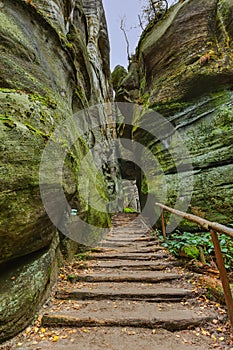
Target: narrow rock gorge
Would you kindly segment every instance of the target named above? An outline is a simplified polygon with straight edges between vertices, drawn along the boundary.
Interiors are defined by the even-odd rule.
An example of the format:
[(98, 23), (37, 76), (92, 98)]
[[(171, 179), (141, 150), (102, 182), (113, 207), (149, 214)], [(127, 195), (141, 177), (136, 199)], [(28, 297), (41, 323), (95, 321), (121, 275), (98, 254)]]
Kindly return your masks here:
[[(71, 208), (75, 209), (85, 222), (103, 227), (109, 227), (112, 221), (107, 208), (108, 201), (118, 196), (122, 186), (128, 190), (127, 207), (133, 197), (134, 206), (143, 208), (149, 198), (149, 216), (158, 216), (154, 203), (160, 201), (172, 206), (178, 201), (177, 208), (182, 209), (185, 202), (189, 211), (207, 219), (224, 224), (232, 224), (233, 168), (232, 155), (233, 101), (232, 97), (233, 77), (233, 0), (181, 0), (171, 7), (165, 17), (157, 23), (150, 23), (142, 34), (127, 71), (118, 65), (111, 76), (109, 61), (109, 40), (102, 0), (1, 0), (0, 5), (0, 99), (1, 103), (0, 120), (0, 275), (0, 342), (13, 337), (31, 322), (39, 308), (50, 294), (58, 273), (58, 268), (64, 257), (70, 259), (78, 251), (78, 244), (61, 233), (50, 219), (45, 210), (40, 191), (40, 166), (44, 148), (52, 141), (55, 149), (65, 149), (67, 155), (64, 162), (62, 184), (65, 196)], [(134, 153), (147, 164), (155, 156), (158, 166), (151, 169), (149, 187), (146, 176), (134, 162), (127, 162), (127, 157), (118, 164), (109, 162), (109, 154), (115, 151), (112, 145), (117, 134), (134, 141), (134, 148), (127, 150), (130, 160)], [(93, 209), (83, 198), (79, 185), (81, 181), (77, 173), (83, 158), (93, 147), (97, 160), (98, 176), (87, 169), (85, 187), (87, 195), (93, 198), (92, 185), (97, 182), (98, 194), (106, 204), (106, 211)], [(109, 106), (113, 98), (112, 84), (115, 90), (117, 102), (132, 102), (141, 108), (141, 113), (131, 113), (128, 117), (129, 127), (121, 120), (116, 129)], [(65, 139), (56, 138), (55, 129), (71, 117), (75, 125), (87, 131), (72, 145)], [(50, 190), (47, 197), (55, 203), (55, 223), (64, 220), (68, 208), (57, 201), (58, 190), (54, 186), (54, 192)], [(173, 126), (165, 135), (159, 122), (160, 115)], [(183, 220), (179, 227), (192, 230), (194, 226)], [(46, 189), (52, 185), (46, 177), (42, 178), (42, 187)], [(91, 114), (89, 107), (107, 102)], [(168, 232), (175, 226), (167, 218)], [(79, 119), (79, 110), (85, 110), (84, 118)], [(141, 204), (135, 200), (138, 187)], [(139, 143), (150, 152), (150, 156), (140, 148)], [(133, 183), (133, 195), (128, 189)], [(59, 172), (53, 174), (55, 180)], [(74, 131), (71, 124), (71, 137)], [(154, 139), (153, 134), (161, 135)]]

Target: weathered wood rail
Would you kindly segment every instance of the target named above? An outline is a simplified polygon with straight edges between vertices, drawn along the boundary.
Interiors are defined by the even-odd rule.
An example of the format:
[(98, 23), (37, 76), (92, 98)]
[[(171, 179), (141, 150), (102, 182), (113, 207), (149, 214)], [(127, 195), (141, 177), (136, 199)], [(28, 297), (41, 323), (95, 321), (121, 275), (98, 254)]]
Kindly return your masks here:
[(186, 213), (172, 208), (160, 203), (156, 203), (156, 207), (157, 206), (161, 208), (161, 219), (162, 233), (165, 241), (167, 239), (166, 230), (165, 220), (164, 215), (164, 211), (166, 211), (176, 215), (184, 218), (197, 224), (206, 230), (210, 231), (212, 240), (213, 242), (216, 260), (219, 271), (222, 284), (224, 292), (225, 300), (228, 312), (228, 315), (231, 327), (231, 331), (233, 334), (233, 300), (231, 291), (228, 277), (224, 262), (224, 260), (218, 236), (218, 233), (227, 235), (233, 239), (233, 229), (221, 224), (214, 222), (212, 222), (192, 214)]

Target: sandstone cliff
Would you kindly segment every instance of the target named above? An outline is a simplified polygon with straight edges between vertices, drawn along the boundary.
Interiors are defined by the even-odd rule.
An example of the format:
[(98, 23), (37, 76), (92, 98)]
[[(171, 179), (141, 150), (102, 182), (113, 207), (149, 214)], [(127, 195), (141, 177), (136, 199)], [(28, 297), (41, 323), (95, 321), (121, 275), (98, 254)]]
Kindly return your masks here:
[[(39, 183), (39, 169), (42, 152), (56, 126), (79, 110), (101, 102), (111, 101), (109, 58), (109, 44), (105, 16), (101, 1), (79, 0), (51, 0), (15, 1), (5, 0), (1, 2), (0, 17), (0, 53), (1, 57), (0, 68), (0, 148), (1, 176), (0, 189), (0, 262), (1, 271), (0, 294), (0, 341), (13, 336), (30, 322), (42, 300), (44, 300), (56, 278), (57, 266), (60, 255), (60, 242), (62, 238), (68, 255), (77, 250), (77, 244), (60, 237), (46, 213), (40, 196)], [(90, 130), (80, 142), (75, 145), (71, 153), (67, 148), (67, 157), (64, 167), (64, 185), (66, 197), (82, 214), (86, 221), (102, 223), (106, 227), (110, 222), (107, 214), (88, 209), (88, 204), (80, 201), (78, 191), (77, 169), (82, 157), (88, 149), (88, 142), (92, 139), (96, 144), (101, 143), (98, 155), (100, 162), (104, 163), (113, 134), (108, 126), (96, 128), (97, 122), (87, 115), (84, 125)], [(111, 192), (115, 182), (110, 168), (106, 166), (102, 174)], [(103, 110), (98, 118), (108, 121), (107, 111)], [(63, 207), (57, 213), (58, 217), (63, 215)], [(91, 131), (93, 125), (95, 131)], [(109, 194), (103, 193), (105, 197)], [(101, 196), (101, 186), (99, 190)]]
[[(179, 195), (182, 203), (191, 195), (190, 211), (207, 219), (225, 224), (232, 224), (232, 205), (233, 185), (232, 181), (233, 167), (233, 152), (232, 143), (233, 113), (232, 109), (233, 97), (232, 93), (233, 81), (233, 28), (232, 24), (233, 12), (233, 5), (231, 0), (188, 0), (180, 1), (170, 9), (165, 18), (156, 24), (151, 23), (141, 36), (136, 53), (130, 66), (128, 74), (117, 88), (117, 101), (123, 101), (136, 102), (144, 108), (149, 108), (160, 113), (173, 124), (174, 130), (167, 140), (152, 140), (143, 130), (143, 126), (149, 124), (150, 129), (155, 131), (158, 127), (157, 119), (146, 116), (138, 118), (132, 117), (133, 128), (131, 137), (141, 142), (150, 149), (159, 161), (162, 171), (165, 175), (165, 182), (160, 181), (158, 169), (154, 169), (153, 188), (148, 190), (154, 195), (151, 207), (155, 200), (160, 200), (160, 190), (166, 182), (167, 190), (167, 203), (173, 205)], [(175, 155), (177, 144), (174, 132), (178, 132), (189, 152), (193, 168), (193, 174), (194, 186), (193, 191), (186, 186), (191, 173), (184, 169), (188, 161), (186, 156), (180, 154), (175, 163), (170, 154)], [(177, 164), (182, 165), (184, 170), (179, 171), (183, 179), (183, 189), (179, 187)], [(148, 194), (146, 179), (142, 185), (142, 193)], [(183, 222), (186, 228), (190, 229), (189, 223)]]

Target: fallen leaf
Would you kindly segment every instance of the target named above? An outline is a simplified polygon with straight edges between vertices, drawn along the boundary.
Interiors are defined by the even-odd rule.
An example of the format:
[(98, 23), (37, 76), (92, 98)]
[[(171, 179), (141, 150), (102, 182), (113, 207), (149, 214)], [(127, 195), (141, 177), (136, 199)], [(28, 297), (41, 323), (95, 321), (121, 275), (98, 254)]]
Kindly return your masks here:
[(202, 335), (206, 336), (210, 336), (210, 333), (207, 331), (203, 329), (201, 329), (201, 331)]
[(90, 332), (86, 329), (82, 329), (82, 330), (84, 333), (88, 333)]
[(39, 328), (35, 326), (33, 329), (34, 333), (38, 333), (39, 329)]
[(32, 330), (31, 327), (27, 327), (25, 331), (26, 334), (29, 334), (31, 331)]
[(59, 336), (55, 335), (57, 336), (54, 336), (52, 340), (53, 342), (57, 342), (59, 338)]

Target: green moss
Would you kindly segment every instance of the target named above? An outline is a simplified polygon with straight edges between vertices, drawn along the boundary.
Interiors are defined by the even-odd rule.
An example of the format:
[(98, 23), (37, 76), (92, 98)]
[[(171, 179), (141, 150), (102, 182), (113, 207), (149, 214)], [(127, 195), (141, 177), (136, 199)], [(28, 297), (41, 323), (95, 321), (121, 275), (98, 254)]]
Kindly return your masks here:
[(50, 139), (48, 138), (52, 135), (50, 134), (48, 134), (44, 133), (40, 130), (36, 128), (31, 125), (30, 125), (27, 123), (25, 123), (25, 125), (30, 131), (39, 135), (45, 138), (46, 139)]
[(148, 182), (146, 178), (147, 177), (143, 177), (142, 183), (141, 186), (141, 191), (144, 195), (148, 194)]
[(145, 75), (141, 80), (139, 88), (141, 92), (142, 90), (142, 93), (145, 89), (147, 83)]
[(221, 34), (220, 36), (219, 34), (219, 38), (222, 37), (224, 41), (223, 43), (224, 43), (225, 48), (229, 49), (231, 40), (229, 34), (228, 35), (227, 25), (229, 13), (229, 8), (224, 1), (218, 1), (217, 14), (216, 13), (217, 25), (218, 29)]
[(4, 121), (3, 119), (3, 124), (8, 127), (11, 128), (17, 127), (16, 126), (16, 125), (14, 121), (10, 119), (5, 119)]
[(69, 42), (67, 42), (66, 45), (67, 48), (73, 48), (73, 44)]
[(191, 105), (191, 102), (185, 102), (179, 101), (181, 102), (175, 101), (177, 102), (170, 101), (172, 102), (157, 103), (153, 105), (150, 105), (150, 108), (161, 114), (166, 116), (168, 115), (172, 115), (176, 113), (180, 112), (187, 108)]
[(75, 94), (78, 98), (82, 107), (85, 108), (87, 108), (89, 104), (87, 98), (86, 93), (84, 89), (81, 85), (78, 85), (76, 89), (75, 90)]
[(50, 97), (40, 96), (42, 95), (36, 94), (29, 94), (29, 100), (32, 101), (38, 101), (48, 107), (50, 107), (54, 109), (58, 108), (57, 107), (57, 102)]
[(4, 31), (4, 36), (2, 37), (7, 37), (11, 38), (12, 41), (18, 43), (22, 46), (25, 47), (28, 52), (33, 52), (33, 48), (29, 43), (24, 34), (14, 21), (12, 20), (10, 16), (7, 16), (4, 12), (0, 12), (0, 33)]
[(0, 88), (0, 92), (7, 93), (24, 93), (20, 90), (12, 89), (8, 88)]
[[(89, 253), (77, 253), (79, 254), (75, 254), (75, 259), (79, 261), (85, 261), (89, 259)], [(68, 274), (67, 278), (70, 279), (68, 278), (69, 276)], [(71, 275), (70, 277), (72, 277)]]

